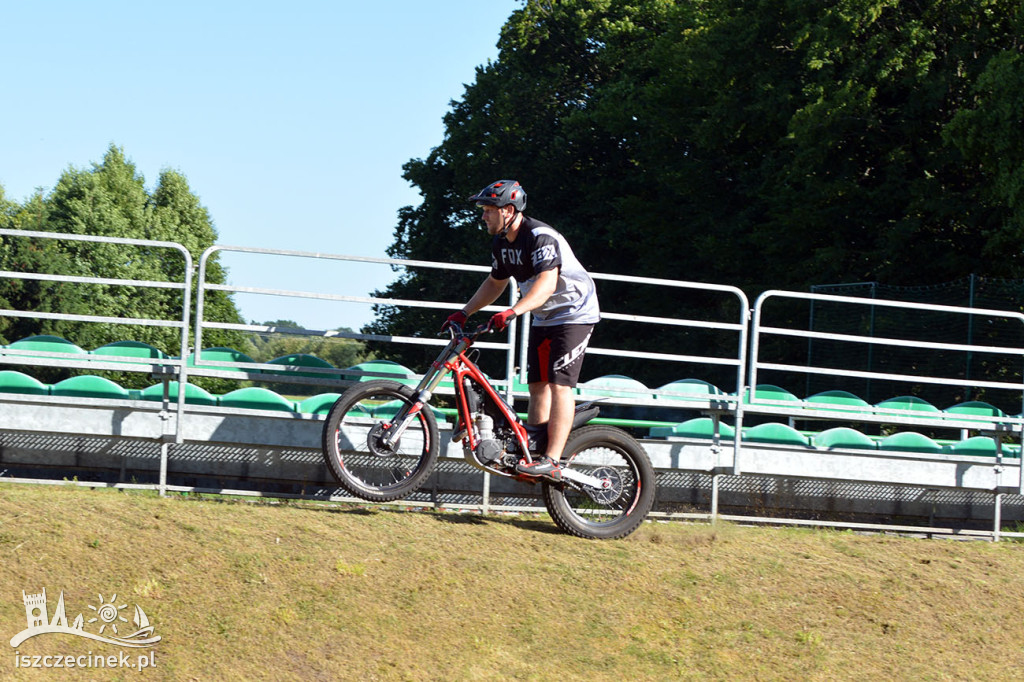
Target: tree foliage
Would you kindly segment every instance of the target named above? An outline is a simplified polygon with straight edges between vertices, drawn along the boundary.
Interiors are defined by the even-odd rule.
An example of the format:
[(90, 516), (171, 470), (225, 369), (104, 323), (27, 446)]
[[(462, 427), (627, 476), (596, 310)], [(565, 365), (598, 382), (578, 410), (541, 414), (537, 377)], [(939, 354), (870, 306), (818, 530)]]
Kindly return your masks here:
[[(350, 368), (373, 357), (366, 353), (365, 343), (350, 338), (288, 335), (276, 333), (252, 333), (247, 336), (240, 350), (257, 362), (266, 363), (287, 356), (310, 355), (322, 360), (339, 369)], [(278, 382), (266, 384), (266, 387), (284, 395), (308, 395), (323, 391), (323, 386)], [(293, 320), (275, 320), (262, 323), (266, 327), (300, 329), (301, 325)], [(333, 331), (352, 332), (349, 328), (341, 327)]]
[[(938, 3), (885, 0), (706, 0), (702, 2), (580, 0), (528, 1), (509, 18), (500, 35), (498, 59), (482, 66), (445, 117), (445, 136), (426, 158), (408, 161), (404, 177), (422, 192), (422, 203), (402, 209), (390, 253), (398, 258), (486, 263), (487, 240), (466, 197), (497, 177), (516, 177), (529, 192), (528, 212), (564, 232), (585, 266), (596, 271), (739, 285), (754, 295), (767, 288), (805, 289), (815, 283), (879, 280), (896, 285), (944, 282), (971, 274), (1013, 278), (1024, 264), (1024, 137), (1020, 123), (1024, 112), (1023, 9), (1019, 0), (950, 0)], [(423, 270), (403, 272), (383, 294), (462, 301), (478, 280)], [(673, 298), (603, 281), (598, 287), (605, 310), (666, 314), (707, 303), (694, 297)], [(374, 331), (409, 334), (435, 330), (443, 316), (434, 311), (382, 309)], [(669, 348), (678, 341), (667, 335), (660, 343)]]
[[(365, 352), (365, 347), (362, 342), (348, 338), (289, 336), (274, 334), (253, 333), (248, 336), (242, 351), (258, 362), (269, 362), (274, 359), (289, 355), (303, 354), (315, 356), (338, 368), (349, 368), (369, 359)], [(298, 329), (302, 327), (297, 322), (289, 320), (265, 321), (263, 326)], [(350, 328), (340, 327), (333, 331), (352, 332)]]
[[(0, 219), (5, 228), (59, 233), (176, 242), (188, 248), (194, 265), (204, 250), (215, 242), (217, 236), (207, 211), (191, 191), (184, 176), (172, 170), (163, 171), (152, 194), (145, 189), (144, 180), (119, 147), (111, 145), (101, 162), (88, 170), (68, 168), (48, 195), (38, 193), (19, 206), (0, 197)], [(0, 269), (15, 272), (36, 272), (82, 277), (98, 277), (159, 282), (183, 282), (185, 274), (185, 259), (176, 250), (142, 246), (3, 236), (0, 248)], [(183, 316), (184, 293), (180, 290), (113, 284), (91, 284), (10, 278), (0, 280), (0, 306), (16, 310), (158, 320), (178, 320)], [(128, 339), (148, 343), (173, 356), (180, 352), (180, 330), (163, 327), (40, 319), (28, 317), (0, 317), (0, 342), (7, 343), (40, 333), (59, 336), (90, 350), (110, 342)], [(213, 292), (206, 305), (206, 320), (242, 322), (233, 302), (221, 292)], [(241, 345), (242, 337), (236, 333), (213, 330), (207, 340), (213, 345)], [(209, 282), (224, 283), (225, 271), (216, 262), (206, 275)]]

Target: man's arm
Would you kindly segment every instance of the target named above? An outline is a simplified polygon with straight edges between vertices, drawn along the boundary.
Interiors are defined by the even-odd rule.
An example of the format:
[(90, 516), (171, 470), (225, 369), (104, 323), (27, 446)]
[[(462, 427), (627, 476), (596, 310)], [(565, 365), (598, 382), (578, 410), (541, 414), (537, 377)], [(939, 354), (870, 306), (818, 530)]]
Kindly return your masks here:
[(499, 280), (489, 275), (480, 286), (477, 291), (463, 309), (467, 317), (470, 316), (484, 307), (494, 302), (505, 290), (508, 284), (508, 279)]
[(526, 295), (517, 302), (512, 308), (518, 317), (541, 306), (554, 294), (558, 284), (559, 268), (555, 267), (541, 272), (535, 278), (534, 283)]

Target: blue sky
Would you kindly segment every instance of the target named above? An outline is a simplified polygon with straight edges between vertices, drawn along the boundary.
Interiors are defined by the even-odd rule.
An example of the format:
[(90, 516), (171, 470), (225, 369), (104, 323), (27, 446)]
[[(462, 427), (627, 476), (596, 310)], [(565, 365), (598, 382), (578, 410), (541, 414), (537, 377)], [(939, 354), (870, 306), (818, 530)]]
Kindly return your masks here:
[[(516, 0), (417, 2), (406, 0), (260, 2), (181, 1), (176, 3), (44, 0), (5, 3), (0, 51), (4, 104), (0, 109), (0, 181), (8, 199), (21, 202), (38, 188), (48, 193), (67, 167), (90, 168), (112, 143), (121, 146), (151, 190), (164, 167), (182, 172), (214, 221), (220, 244), (382, 257), (391, 241), (399, 207), (419, 203), (419, 194), (400, 177), (403, 162), (424, 157), (443, 140), (443, 116), (475, 78), (475, 68), (496, 58), (500, 27), (521, 3)], [(225, 254), (232, 284), (363, 296), (394, 278), (388, 268)], [(366, 305), (295, 301), (277, 297), (241, 295), (235, 298), (246, 319), (294, 319), (311, 328), (357, 327), (371, 317)]]

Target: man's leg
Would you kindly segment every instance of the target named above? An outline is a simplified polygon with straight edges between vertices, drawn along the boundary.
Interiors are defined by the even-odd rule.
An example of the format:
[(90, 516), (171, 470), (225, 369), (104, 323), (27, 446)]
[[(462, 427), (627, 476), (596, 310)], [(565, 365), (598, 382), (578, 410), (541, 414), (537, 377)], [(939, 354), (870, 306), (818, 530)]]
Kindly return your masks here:
[(547, 381), (529, 382), (530, 398), (528, 412), (528, 423), (532, 425), (537, 425), (549, 422), (551, 406), (551, 394), (550, 385)]
[(548, 424), (548, 443), (545, 455), (529, 463), (522, 461), (515, 467), (519, 473), (540, 476), (556, 481), (561, 480), (560, 460), (570, 433), (575, 410), (573, 388), (578, 380), (583, 356), (593, 325), (566, 325), (546, 328), (531, 327), (528, 357), (528, 377), (531, 397), (528, 421), (532, 425)]
[(530, 403), (528, 421), (532, 424), (548, 423), (548, 443), (546, 455), (556, 462), (560, 459), (570, 432), (575, 409), (575, 401), (571, 387), (544, 382), (530, 383)]

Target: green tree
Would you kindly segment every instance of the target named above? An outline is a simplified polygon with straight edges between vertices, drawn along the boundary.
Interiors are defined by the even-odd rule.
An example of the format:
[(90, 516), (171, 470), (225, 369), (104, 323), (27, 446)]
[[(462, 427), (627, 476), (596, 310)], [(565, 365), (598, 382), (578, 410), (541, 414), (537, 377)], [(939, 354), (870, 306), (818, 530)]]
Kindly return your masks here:
[[(252, 333), (247, 336), (242, 351), (258, 362), (264, 363), (290, 355), (312, 355), (340, 369), (349, 368), (373, 357), (366, 352), (365, 344), (357, 340), (346, 338), (301, 336), (276, 333)], [(287, 395), (307, 395), (323, 392), (323, 386), (282, 383), (269, 383), (268, 388)], [(300, 329), (301, 325), (291, 320), (264, 321), (263, 326), (282, 328)], [(334, 331), (351, 333), (352, 330), (346, 327), (338, 327)]]
[[(111, 146), (100, 163), (87, 170), (69, 168), (62, 174), (50, 195), (35, 194), (22, 207), (4, 206), (2, 217), (5, 227), (58, 233), (179, 242), (189, 250), (194, 261), (217, 239), (209, 215), (189, 189), (184, 177), (174, 171), (164, 171), (152, 196), (145, 189), (144, 180), (119, 147)], [(4, 237), (0, 259), (3, 270), (161, 282), (181, 282), (184, 275), (184, 259), (172, 250), (143, 246)], [(145, 319), (174, 320), (183, 316), (184, 291), (165, 288), (155, 289), (129, 285), (52, 282), (13, 278), (0, 281), (0, 301), (6, 307), (19, 310)], [(147, 343), (175, 356), (180, 350), (180, 331), (164, 327), (5, 317), (0, 320), (0, 337), (6, 343), (35, 334), (51, 334), (63, 337), (89, 350), (125, 338)], [(207, 307), (206, 319), (238, 323), (242, 320), (229, 297), (214, 295)], [(205, 340), (212, 345), (241, 345), (243, 337), (236, 332), (212, 331)], [(151, 382), (148, 376), (117, 375), (128, 385)], [(216, 263), (208, 274), (208, 281), (224, 282), (225, 273)]]
[[(347, 338), (298, 336), (266, 333), (252, 333), (247, 336), (243, 351), (258, 362), (268, 362), (274, 359), (293, 354), (303, 354), (312, 355), (342, 369), (351, 367), (371, 358), (366, 353), (365, 344), (357, 340)], [(262, 326), (285, 328), (300, 329), (302, 325), (290, 320), (265, 321)], [(339, 327), (332, 331), (352, 333), (351, 328)]]
[[(89, 310), (89, 293), (71, 284), (10, 277), (0, 280), (0, 304), (6, 309), (47, 313), (68, 312), (82, 314)], [(0, 269), (14, 273), (23, 272), (39, 272), (69, 274), (78, 274), (79, 268), (72, 256), (55, 241), (5, 237), (0, 239)], [(74, 322), (3, 315), (0, 319), (0, 342), (6, 343), (37, 334), (48, 334), (69, 337), (81, 326)], [(41, 194), (36, 192), (23, 206), (6, 205), (3, 217), (3, 226), (7, 229), (45, 230), (48, 221), (49, 207)]]
[[(994, 234), (985, 244), (980, 254), (985, 261), (991, 260), (1006, 265), (1005, 277), (1020, 273), (1021, 245), (1024, 241), (1024, 131), (1021, 126), (1024, 109), (1024, 55), (1019, 47), (1003, 50), (990, 59), (972, 91), (973, 97), (966, 106), (958, 111), (944, 130), (946, 138), (962, 152), (969, 169), (975, 177), (984, 178), (971, 189), (975, 204), (973, 213), (982, 217)], [(1015, 24), (1018, 36), (1024, 29), (1024, 13), (1017, 13)]]
[[(485, 263), (487, 244), (464, 197), (498, 176), (519, 178), (531, 196), (528, 212), (564, 231), (585, 265), (594, 270), (740, 285), (752, 296), (768, 288), (802, 289), (812, 284), (878, 279), (893, 284), (934, 284), (974, 273), (1000, 277), (1017, 275), (1024, 252), (1020, 207), (1024, 152), (1020, 133), (1022, 8), (1019, 0), (959, 0), (913, 3), (891, 0), (708, 0), (700, 3), (531, 0), (513, 14), (501, 31), (498, 59), (482, 67), (446, 116), (444, 139), (426, 158), (407, 162), (404, 176), (422, 192), (423, 202), (401, 210), (391, 254), (399, 258)], [(604, 281), (598, 289), (606, 311), (671, 314), (712, 305), (701, 296), (670, 297)], [(477, 280), (422, 271), (403, 272), (384, 294), (464, 301)], [(436, 330), (443, 314), (382, 308), (373, 331), (407, 334)], [(674, 349), (693, 341), (693, 333), (645, 339), (633, 329), (603, 322), (595, 334), (595, 346), (605, 334), (647, 350)], [(424, 362), (412, 350), (398, 358), (413, 367)]]
[[(631, 238), (629, 217), (619, 209), (625, 177), (631, 185), (642, 181), (628, 175), (633, 165), (620, 123), (595, 104), (630, 59), (630, 45), (646, 33), (658, 31), (659, 19), (675, 3), (657, 0), (628, 3), (572, 0), (555, 3), (530, 2), (511, 16), (501, 33), (498, 59), (477, 69), (475, 81), (445, 117), (445, 139), (424, 159), (411, 160), (404, 167), (404, 177), (419, 188), (424, 198), (420, 206), (402, 208), (390, 255), (397, 258), (489, 264), (489, 239), (479, 223), (479, 210), (465, 198), (499, 177), (517, 177), (529, 194), (528, 213), (552, 224), (567, 236), (585, 266), (593, 270), (618, 270), (637, 256), (638, 244)], [(484, 276), (407, 268), (381, 295), (399, 298), (428, 298), (462, 305)], [(434, 335), (448, 312), (384, 307), (368, 331), (413, 336)], [(410, 367), (420, 367), (433, 358), (434, 350), (380, 348)]]
[(766, 273), (775, 282), (798, 287), (812, 282), (875, 279), (894, 284), (926, 284), (946, 281), (972, 273), (1010, 277), (1022, 263), (1018, 255), (979, 263), (977, 257), (998, 233), (1004, 220), (978, 207), (978, 191), (991, 183), (943, 132), (972, 101), (978, 81), (1004, 49), (1019, 43), (1020, 3), (1000, 0), (914, 3), (865, 1), (826, 5), (802, 20), (803, 29), (774, 37), (795, 47), (802, 87), (790, 116), (785, 137), (773, 145), (773, 162), (760, 195), (767, 219), (756, 226), (752, 244), (780, 264)]
[[(147, 239), (175, 242), (185, 247), (191, 255), (196, 275), (202, 253), (217, 242), (217, 234), (207, 208), (201, 205), (197, 196), (192, 192), (184, 175), (172, 170), (164, 170), (160, 175), (151, 199), (153, 214)], [(244, 321), (239, 314), (231, 297), (227, 292), (205, 291), (203, 316), (205, 321), (240, 323)], [(206, 329), (203, 335), (203, 342), (206, 347), (221, 346), (238, 347), (244, 342), (242, 333), (216, 329)], [(205, 278), (208, 283), (223, 284), (227, 277), (227, 269), (219, 262), (220, 253), (215, 253), (207, 262)], [(176, 257), (162, 262), (162, 270), (166, 276), (181, 282), (184, 274), (181, 270), (182, 261)], [(199, 282), (193, 277), (191, 299), (196, 302)], [(197, 311), (193, 304), (192, 315)]]

